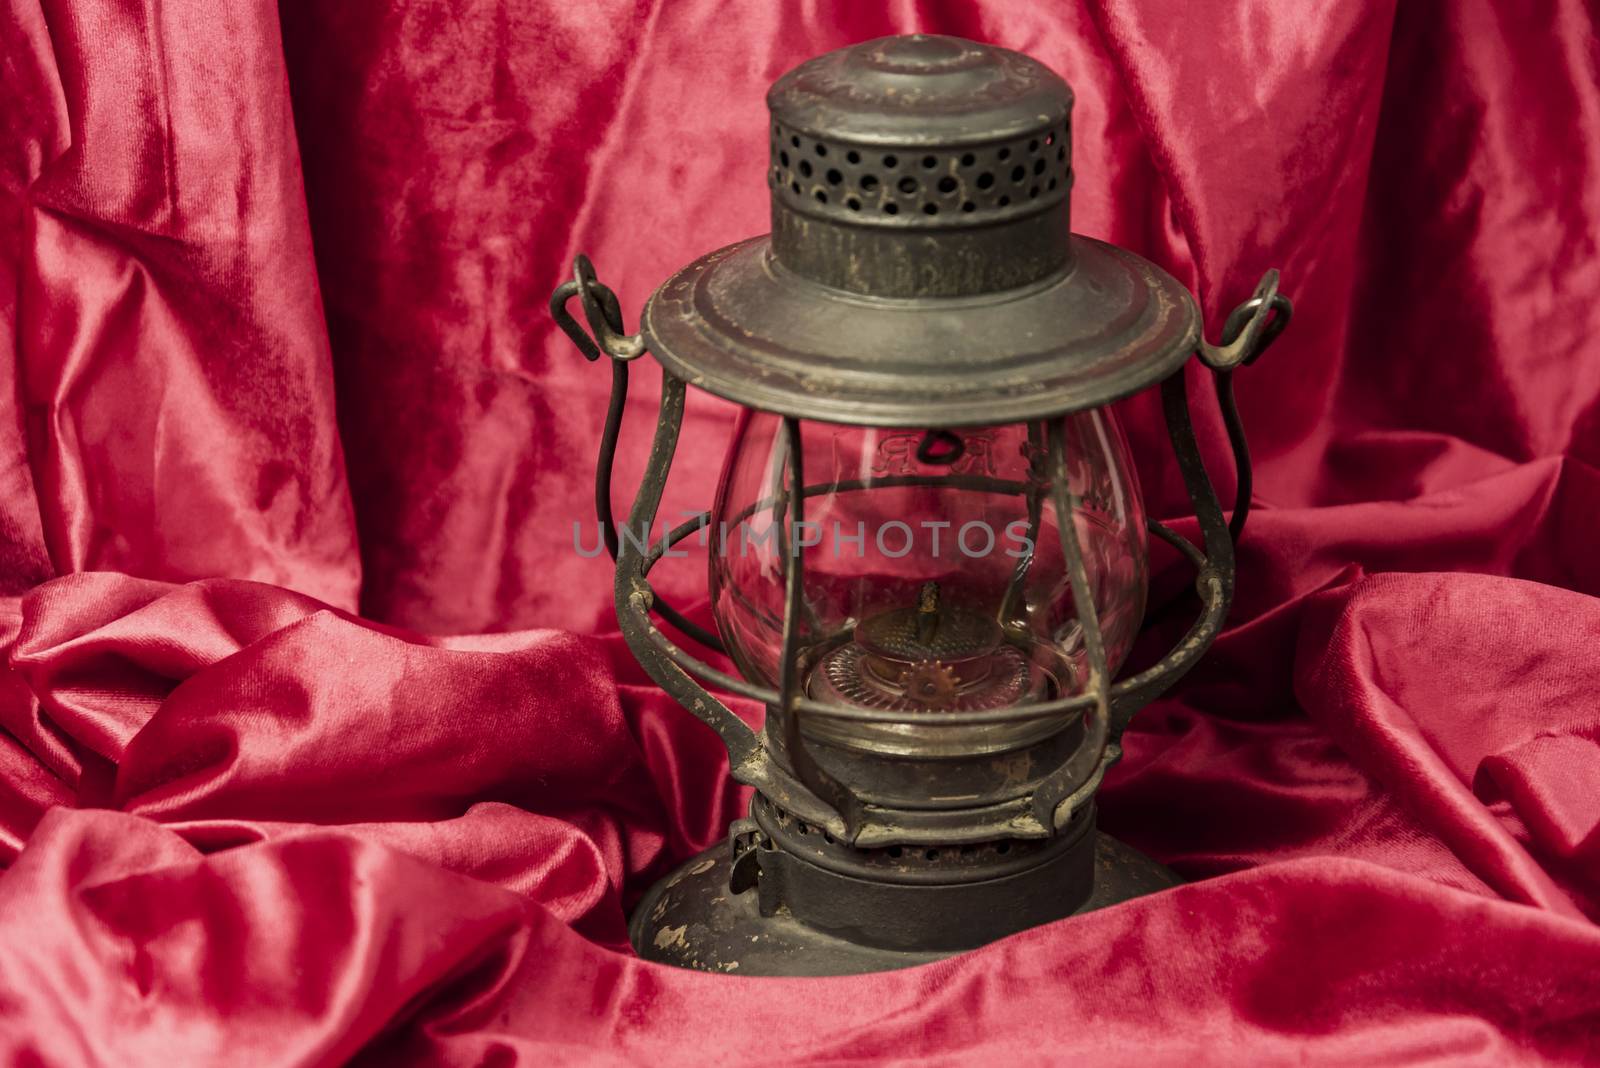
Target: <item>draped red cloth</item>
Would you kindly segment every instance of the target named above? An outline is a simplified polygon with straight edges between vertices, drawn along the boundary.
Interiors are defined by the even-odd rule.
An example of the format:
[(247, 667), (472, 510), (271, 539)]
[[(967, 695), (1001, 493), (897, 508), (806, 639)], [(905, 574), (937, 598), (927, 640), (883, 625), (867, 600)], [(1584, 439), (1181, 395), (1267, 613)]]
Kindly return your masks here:
[[(0, 336), (12, 349), (0, 428), (0, 564), (6, 659), (0, 705), (0, 1063), (22, 1065), (725, 1063), (1600, 1063), (1600, 254), (1600, 45), (1584, 0), (1091, 1), (1087, 4), (679, 0), (201, 3), (195, 0), (13, 0), (0, 30)], [(653, 285), (691, 257), (765, 228), (763, 89), (804, 57), (885, 33), (951, 32), (1032, 52), (1076, 87), (1074, 227), (1156, 258), (1201, 294), (1211, 332), (1267, 266), (1279, 266), (1298, 310), (1290, 333), (1238, 382), (1259, 472), (1231, 629), (1187, 681), (1137, 718), (1103, 794), (1103, 826), (1176, 868), (1191, 884), (909, 972), (828, 980), (765, 980), (686, 973), (640, 963), (625, 946), (624, 911), (654, 878), (721, 835), (739, 805), (716, 739), (644, 679), (614, 632), (608, 563), (576, 553), (608, 382), (553, 329), (543, 305), (578, 250), (591, 254), (633, 318)], [(728, 405), (694, 396), (665, 512), (707, 505), (731, 417)], [(1123, 405), (1154, 515), (1186, 510), (1152, 397)], [(659, 376), (642, 360), (618, 466), (619, 488), (637, 482)], [(1188, 621), (1182, 570), (1158, 557), (1148, 646), (1170, 642)], [(1194, 397), (1219, 489), (1233, 488), (1218, 419), (1197, 376)], [(704, 602), (703, 564), (664, 563), (659, 585), (681, 603)]]

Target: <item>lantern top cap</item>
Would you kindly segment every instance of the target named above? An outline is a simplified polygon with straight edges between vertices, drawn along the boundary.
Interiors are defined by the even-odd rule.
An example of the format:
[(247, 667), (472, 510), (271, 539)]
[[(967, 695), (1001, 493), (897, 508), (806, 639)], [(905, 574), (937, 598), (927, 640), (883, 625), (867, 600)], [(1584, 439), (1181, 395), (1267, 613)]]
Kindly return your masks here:
[(772, 233), (707, 254), (666, 280), (646, 305), (640, 333), (666, 371), (710, 393), (754, 408), (828, 422), (889, 427), (950, 427), (1030, 420), (1109, 403), (1171, 374), (1186, 360), (1198, 338), (1198, 312), (1190, 295), (1167, 273), (1132, 253), (1070, 233), (1072, 91), (1040, 62), (1007, 49), (951, 37), (914, 35), (871, 40), (808, 60), (779, 79), (768, 93)]
[(1019, 52), (955, 37), (921, 34), (881, 38), (823, 54), (796, 67), (774, 83), (766, 98), (775, 121), (797, 130), (861, 144), (906, 146), (979, 144), (1007, 139), (1060, 124), (1069, 114), (1074, 96), (1065, 82), (1045, 65)]

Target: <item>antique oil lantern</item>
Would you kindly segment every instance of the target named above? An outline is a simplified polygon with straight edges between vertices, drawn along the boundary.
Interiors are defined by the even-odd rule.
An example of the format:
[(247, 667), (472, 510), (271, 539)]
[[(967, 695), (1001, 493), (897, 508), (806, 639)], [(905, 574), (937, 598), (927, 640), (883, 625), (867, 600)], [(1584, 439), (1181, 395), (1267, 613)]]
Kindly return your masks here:
[[(611, 357), (614, 390), (597, 468), (597, 511), (616, 561), (615, 605), (629, 645), (649, 674), (727, 744), (733, 778), (754, 788), (752, 806), (723, 842), (651, 889), (631, 919), (632, 941), (644, 957), (696, 968), (752, 974), (834, 974), (930, 961), (1045, 922), (1172, 885), (1171, 872), (1095, 829), (1095, 793), (1131, 716), (1185, 673), (1219, 632), (1229, 607), (1251, 479), (1229, 378), (1286, 327), (1291, 309), (1272, 272), (1227, 321), (1221, 346), (1204, 342), (1193, 297), (1161, 269), (1127, 251), (1070, 233), (1071, 90), (1041, 63), (1012, 51), (951, 37), (914, 35), (879, 39), (813, 58), (781, 78), (768, 93), (772, 232), (705, 255), (665, 280), (646, 305), (639, 335), (625, 335), (617, 302), (582, 255), (551, 301), (557, 321), (589, 358)], [(675, 448), (688, 384), (743, 405), (713, 508), (648, 543)], [(1107, 404), (1156, 384), (1203, 543), (1198, 547), (1145, 515), (1125, 440)], [(1184, 639), (1153, 667), (1116, 679), (1141, 622), (1147, 583), (1147, 533), (1173, 544), (1197, 571), (1198, 617)], [(631, 360), (648, 350), (664, 368), (659, 421), (646, 472), (620, 539), (610, 513), (610, 471)], [(1191, 428), (1182, 368), (1194, 353), (1214, 372), (1241, 486), (1230, 525), (1208, 480)], [(708, 543), (714, 635), (660, 602), (647, 577), (665, 550), (693, 535)], [(738, 677), (698, 660), (664, 633), (656, 619), (733, 660)], [(765, 728), (755, 733), (702, 684), (764, 703)], [(565, 309), (579, 296), (592, 337)]]

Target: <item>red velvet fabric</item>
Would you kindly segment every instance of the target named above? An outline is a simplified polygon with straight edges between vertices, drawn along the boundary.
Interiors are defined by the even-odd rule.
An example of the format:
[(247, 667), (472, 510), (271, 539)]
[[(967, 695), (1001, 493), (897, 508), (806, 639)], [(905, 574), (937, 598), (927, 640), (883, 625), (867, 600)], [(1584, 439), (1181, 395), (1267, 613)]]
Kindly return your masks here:
[[(1454, 1064), (1600, 1061), (1600, 556), (1600, 59), (1593, 11), (1582, 2), (1167, 0), (962, 4), (674, 0), (201, 3), (196, 0), (14, 0), (0, 25), (0, 336), (12, 349), (0, 428), (0, 577), (7, 659), (0, 701), (0, 1061), (19, 1065), (952, 1062)], [(1103, 794), (1103, 825), (1193, 879), (1190, 885), (905, 973), (810, 982), (699, 975), (642, 964), (625, 949), (624, 908), (675, 862), (716, 839), (739, 807), (716, 739), (645, 680), (614, 633), (607, 564), (574, 554), (608, 382), (555, 332), (542, 305), (582, 249), (634, 313), (657, 280), (691, 256), (765, 228), (763, 88), (796, 61), (842, 44), (908, 30), (956, 33), (1031, 51), (1076, 87), (1074, 227), (1158, 259), (1201, 293), (1212, 329), (1268, 265), (1281, 267), (1298, 311), (1291, 333), (1238, 383), (1259, 467), (1232, 628), (1180, 689), (1140, 715)], [(667, 509), (708, 503), (731, 409), (695, 396)], [(1154, 403), (1123, 405), (1154, 514), (1185, 510)], [(1172, 560), (1159, 557), (1147, 648), (1173, 640), (1191, 608)], [(641, 468), (657, 375), (638, 372), (617, 482), (632, 487)], [(705, 597), (700, 563), (663, 564), (662, 587), (682, 603)], [(1216, 480), (1231, 491), (1217, 416), (1194, 382)]]

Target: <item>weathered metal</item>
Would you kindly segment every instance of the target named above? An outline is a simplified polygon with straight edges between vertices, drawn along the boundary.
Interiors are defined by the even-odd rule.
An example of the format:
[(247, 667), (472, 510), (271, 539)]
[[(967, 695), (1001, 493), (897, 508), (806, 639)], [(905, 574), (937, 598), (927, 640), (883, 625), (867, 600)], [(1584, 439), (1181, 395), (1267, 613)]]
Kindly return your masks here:
[[(1230, 387), (1232, 371), (1256, 358), (1286, 325), (1291, 310), (1273, 271), (1227, 321), (1220, 346), (1200, 339), (1195, 301), (1169, 276), (1136, 255), (1068, 233), (1071, 90), (1027, 56), (955, 39), (920, 36), (879, 40), (819, 57), (782, 78), (771, 91), (773, 233), (707, 255), (668, 279), (647, 303), (640, 335), (626, 335), (617, 302), (582, 255), (551, 301), (555, 318), (588, 358), (613, 357), (613, 390), (596, 477), (596, 517), (610, 526), (610, 469), (627, 385), (626, 362), (650, 350), (665, 368), (657, 432), (627, 526), (651, 530), (676, 447), (687, 384), (782, 416), (787, 477), (777, 497), (754, 503), (783, 525), (803, 522), (807, 499), (845, 488), (839, 481), (805, 482), (801, 419), (925, 430), (917, 455), (949, 463), (962, 443), (950, 428), (1026, 420), (1038, 459), (1028, 483), (972, 475), (904, 476), (896, 484), (954, 484), (1024, 499), (1031, 529), (1053, 508), (1087, 659), (1080, 692), (1002, 700), (947, 700), (960, 675), (937, 659), (903, 685), (925, 687), (939, 708), (936, 721), (891, 699), (852, 703), (826, 687), (811, 697), (798, 680), (828, 655), (894, 660), (897, 649), (920, 648), (895, 614), (809, 653), (799, 644), (805, 554), (787, 551), (782, 651), (775, 688), (726, 674), (692, 657), (657, 627), (652, 612), (695, 640), (721, 651), (716, 638), (658, 600), (647, 575), (666, 550), (711, 521), (701, 514), (649, 547), (612, 535), (618, 614), (626, 640), (647, 672), (728, 745), (733, 777), (757, 790), (749, 818), (735, 825), (728, 844), (691, 861), (650, 894), (634, 918), (634, 944), (644, 956), (711, 970), (811, 974), (912, 964), (1172, 882), (1171, 874), (1094, 830), (1093, 797), (1133, 713), (1186, 673), (1220, 631), (1233, 595), (1234, 547), (1248, 509), (1249, 461)], [(1160, 381), (1168, 430), (1203, 539), (1198, 548), (1157, 522), (1149, 527), (1194, 565), (1201, 612), (1186, 636), (1153, 667), (1113, 683), (1100, 630), (1058, 423), (1032, 422), (1106, 403)], [(1231, 529), (1205, 471), (1191, 425), (1182, 367), (1195, 351), (1213, 371), (1241, 485)], [(768, 718), (758, 734), (701, 684), (762, 702)], [(985, 637), (955, 616), (938, 655), (957, 662)], [(565, 311), (580, 297), (589, 334)], [(937, 591), (925, 591), (921, 611), (937, 612)], [(1020, 584), (1031, 562), (1021, 559), (1010, 582)]]
[[(836, 975), (902, 968), (930, 962), (975, 947), (1024, 927), (1107, 906), (1179, 884), (1172, 872), (1113, 838), (1092, 829), (1028, 871), (999, 878), (1012, 881), (1000, 894), (971, 884), (896, 885), (857, 880), (821, 881), (816, 890), (833, 917), (849, 921), (834, 929), (800, 921), (792, 910), (780, 907), (764, 915), (760, 881), (753, 881), (741, 892), (729, 892), (740, 883), (737, 868), (743, 858), (783, 856), (783, 891), (787, 897), (813, 889), (788, 876), (788, 866), (804, 863), (749, 841), (742, 847), (725, 842), (694, 857), (651, 888), (630, 919), (630, 938), (643, 957), (679, 966), (740, 975)], [(779, 889), (768, 883), (770, 898)]]
[(662, 365), (695, 386), (737, 402), (793, 416), (885, 426), (946, 427), (1022, 420), (1107, 403), (1165, 377), (1185, 360), (1198, 339), (1198, 315), (1191, 297), (1173, 278), (1145, 260), (1069, 232), (1071, 90), (1052, 70), (1018, 53), (948, 37), (910, 36), (884, 39), (822, 55), (781, 77), (769, 94), (772, 233), (706, 255), (665, 281), (645, 307), (642, 335)]

